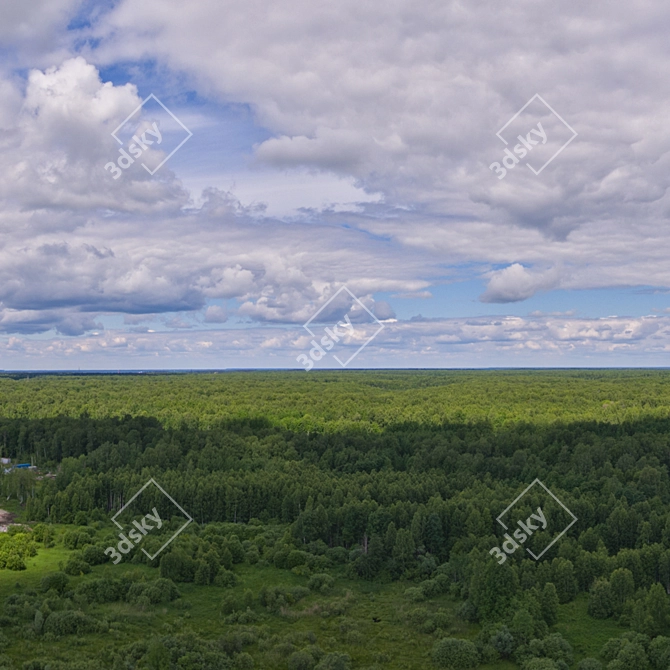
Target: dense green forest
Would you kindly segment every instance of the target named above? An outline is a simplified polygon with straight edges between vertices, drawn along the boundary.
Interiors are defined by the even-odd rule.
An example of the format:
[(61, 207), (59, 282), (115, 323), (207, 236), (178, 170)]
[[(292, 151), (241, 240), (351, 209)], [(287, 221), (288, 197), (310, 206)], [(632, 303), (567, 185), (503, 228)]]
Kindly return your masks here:
[[(0, 377), (0, 450), (4, 459), (37, 465), (0, 475), (3, 507), (18, 516), (0, 537), (0, 667), (30, 670), (272, 668), (294, 670), (416, 668), (558, 670), (669, 670), (670, 658), (670, 372), (646, 370), (511, 371), (376, 371), (113, 375), (9, 375)], [(521, 546), (499, 563), (492, 550), (507, 541), (497, 517), (538, 478), (578, 520), (536, 561)], [(152, 477), (194, 519), (189, 524), (157, 487), (146, 488), (142, 502), (154, 525), (134, 550), (114, 555), (120, 532), (111, 519)], [(546, 547), (570, 519), (537, 485), (517, 504), (521, 520), (543, 508), (547, 523), (533, 532), (532, 547)], [(177, 537), (155, 558), (150, 558), (181, 528)]]

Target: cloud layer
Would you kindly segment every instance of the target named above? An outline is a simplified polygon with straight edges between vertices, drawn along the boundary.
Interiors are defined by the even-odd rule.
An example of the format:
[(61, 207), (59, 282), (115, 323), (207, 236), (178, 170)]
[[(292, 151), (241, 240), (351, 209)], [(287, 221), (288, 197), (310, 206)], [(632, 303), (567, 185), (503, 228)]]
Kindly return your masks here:
[[(449, 351), (486, 362), (513, 350), (524, 361), (552, 357), (645, 355), (664, 365), (668, 330), (664, 317), (592, 318), (582, 298), (573, 317), (410, 320), (398, 317), (402, 300), (430, 300), (444, 283), (479, 281), (481, 309), (518, 303), (559, 289), (573, 293), (620, 287), (670, 288), (669, 161), (670, 62), (666, 37), (670, 10), (655, 3), (609, 3), (607, 11), (572, 1), (558, 5), (441, 2), (400, 0), (384, 7), (346, 0), (340, 3), (206, 0), (188, 6), (174, 0), (118, 1), (106, 10), (78, 0), (56, 0), (35, 12), (11, 2), (0, 9), (0, 331), (11, 356), (60, 360), (164, 355), (170, 360), (236, 360), (241, 357), (291, 366), (306, 334), (298, 328), (344, 284), (388, 326), (365, 351), (371, 365), (440, 365)], [(265, 171), (308, 170), (349, 180), (370, 196), (356, 207), (305, 208), (298, 216), (273, 218), (260, 206), (244, 205), (213, 178), (202, 194), (188, 191), (189, 169), (216, 162), (215, 149), (165, 164), (153, 177), (136, 161), (116, 180), (104, 166), (120, 155), (112, 132), (148, 95), (147, 82), (160, 85), (177, 113), (196, 120), (203, 100), (217, 109), (245, 104), (266, 138), (236, 149)], [(579, 135), (536, 176), (525, 163), (539, 165), (563, 144), (565, 127), (549, 108), (532, 104), (499, 137), (495, 134), (538, 92)], [(156, 164), (168, 153), (169, 138), (148, 150)], [(533, 126), (546, 133), (546, 143), (531, 144)], [(503, 179), (490, 167), (495, 161), (508, 167)], [(216, 133), (207, 121), (195, 133)], [(357, 316), (351, 304), (335, 314)]]

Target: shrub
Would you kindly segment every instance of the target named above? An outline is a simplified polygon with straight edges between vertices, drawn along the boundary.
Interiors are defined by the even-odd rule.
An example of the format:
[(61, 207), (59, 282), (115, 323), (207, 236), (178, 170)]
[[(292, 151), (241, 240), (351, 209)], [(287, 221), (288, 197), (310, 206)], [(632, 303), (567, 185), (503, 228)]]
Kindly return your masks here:
[(41, 580), (40, 585), (40, 590), (45, 593), (53, 588), (58, 593), (62, 595), (68, 587), (69, 579), (67, 575), (63, 572), (56, 572), (45, 575)]
[(108, 603), (118, 601), (123, 599), (129, 587), (128, 582), (124, 583), (120, 580), (104, 578), (83, 581), (76, 589), (76, 594), (84, 596), (88, 602), (92, 602), (100, 604)]
[(82, 548), (88, 544), (92, 544), (92, 538), (87, 529), (80, 529), (78, 530), (67, 531), (63, 536), (63, 544), (66, 549), (74, 550)]
[(160, 574), (162, 578), (170, 579), (175, 582), (193, 582), (195, 578), (196, 566), (196, 562), (189, 556), (183, 552), (178, 550), (175, 550), (163, 555), (160, 561)]
[(75, 576), (79, 576), (83, 574), (87, 574), (91, 572), (91, 566), (87, 562), (80, 558), (75, 557), (71, 557), (66, 564), (63, 570), (67, 575)]
[(223, 547), (229, 551), (232, 557), (233, 563), (242, 563), (245, 559), (245, 550), (237, 535), (232, 534), (223, 542)]
[(441, 590), (440, 584), (437, 580), (433, 579), (429, 579), (424, 581), (419, 584), (419, 588), (426, 598), (430, 598), (440, 594)]
[(327, 550), (326, 554), (327, 558), (338, 564), (343, 564), (347, 562), (348, 558), (348, 554), (347, 550), (343, 547), (334, 547)]
[(45, 633), (51, 633), (56, 636), (69, 635), (80, 635), (84, 633), (94, 632), (98, 632), (101, 628), (100, 624), (94, 619), (78, 611), (67, 610), (59, 612), (53, 612), (48, 616), (44, 625), (44, 629)]
[(590, 591), (587, 611), (590, 616), (597, 619), (604, 619), (610, 617), (614, 611), (614, 599), (611, 587), (610, 582), (605, 579), (597, 579), (593, 585)]
[(298, 550), (292, 550), (288, 555), (286, 563), (286, 567), (290, 569), (300, 566), (305, 565), (307, 559), (308, 553)]
[(107, 554), (105, 554), (105, 548), (99, 545), (89, 545), (84, 548), (82, 552), (82, 558), (90, 565), (98, 565), (107, 562), (109, 558)]
[(17, 553), (10, 553), (6, 560), (5, 568), (10, 570), (17, 571), (26, 570), (26, 566), (24, 561), (22, 557)]
[(235, 574), (231, 571), (223, 569), (217, 575), (214, 579), (214, 585), (227, 588), (234, 586), (237, 582), (237, 578)]
[(296, 651), (288, 658), (288, 666), (289, 670), (313, 670), (316, 662), (312, 655), (305, 651)]
[(445, 668), (449, 670), (463, 670), (477, 667), (479, 660), (479, 656), (476, 647), (472, 642), (465, 640), (453, 638), (444, 638), (435, 643), (432, 652), (433, 662), (440, 668)]
[(489, 642), (503, 658), (507, 658), (511, 655), (514, 648), (514, 639), (507, 626), (502, 625), (496, 633), (491, 636)]
[(203, 560), (198, 560), (195, 572), (194, 581), (196, 585), (209, 585), (211, 582), (211, 569), (208, 563)]
[(234, 667), (238, 670), (252, 670), (254, 667), (254, 662), (252, 656), (245, 652), (243, 652), (238, 654), (235, 658), (234, 663)]
[(325, 573), (319, 573), (311, 576), (307, 584), (307, 588), (313, 591), (318, 591), (325, 594), (331, 590), (334, 584), (334, 579), (332, 576)]
[(165, 603), (170, 602), (178, 598), (180, 594), (176, 586), (170, 579), (160, 578), (150, 582), (141, 582), (133, 583), (127, 591), (126, 600), (131, 603), (143, 605)]

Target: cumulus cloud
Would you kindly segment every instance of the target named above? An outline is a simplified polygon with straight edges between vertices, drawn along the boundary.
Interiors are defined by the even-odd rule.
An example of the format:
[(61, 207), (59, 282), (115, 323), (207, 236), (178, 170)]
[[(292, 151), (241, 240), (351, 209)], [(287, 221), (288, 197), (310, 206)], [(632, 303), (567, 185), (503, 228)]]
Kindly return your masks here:
[[(386, 325), (370, 354), (420, 362), (459, 351), (472, 355), (503, 351), (599, 354), (626, 349), (651, 355), (666, 351), (667, 325), (664, 320), (602, 321), (555, 316), (518, 319), (448, 321), (396, 319), (397, 298), (430, 299), (436, 285), (459, 280), (488, 281), (480, 301), (501, 304), (522, 301), (546, 290), (631, 286), (670, 287), (667, 172), (670, 165), (670, 137), (665, 120), (670, 102), (670, 64), (666, 35), (670, 10), (646, 0), (634, 8), (618, 0), (606, 12), (580, 4), (502, 6), (489, 0), (477, 5), (402, 0), (384, 9), (349, 0), (336, 4), (203, 0), (190, 7), (174, 0), (122, 0), (100, 10), (76, 0), (37, 1), (38, 10), (11, 1), (0, 8), (0, 42), (7, 48), (0, 62), (0, 332), (28, 335), (56, 330), (52, 350), (36, 340), (11, 339), (11, 351), (55, 356), (158, 355), (209, 357), (220, 345), (234, 356), (266, 355), (282, 362), (305, 334), (296, 330), (345, 285)], [(145, 62), (156, 63), (201, 100), (247, 105), (266, 134), (250, 151), (256, 163), (277, 171), (292, 167), (334, 173), (380, 198), (345, 211), (307, 209), (289, 220), (268, 218), (262, 206), (248, 207), (213, 184), (199, 197), (188, 192), (168, 163), (154, 178), (135, 163), (116, 181), (104, 167), (119, 154), (112, 132), (147, 94), (134, 84), (104, 82), (102, 67), (126, 64), (141, 81)], [(494, 134), (538, 91), (578, 131), (578, 137), (537, 176), (519, 160), (501, 180), (489, 166), (502, 158), (506, 145)], [(180, 334), (111, 332), (93, 337), (80, 334), (101, 329), (101, 318), (121, 312), (131, 327), (157, 320)], [(366, 334), (366, 313), (349, 298), (326, 307), (322, 319), (350, 318)], [(205, 324), (227, 325), (234, 319), (247, 320), (248, 336), (239, 333), (199, 335)], [(547, 148), (560, 145), (559, 124), (547, 110), (535, 112), (549, 134)], [(391, 295), (388, 302), (374, 299), (381, 292)]]
[[(161, 59), (219, 97), (252, 104), (261, 123), (276, 134), (258, 146), (256, 157), (277, 166), (302, 165), (352, 174), (366, 189), (383, 192), (388, 203), (428, 207), (433, 211), (536, 228), (559, 239), (589, 220), (610, 220), (615, 206), (620, 220), (642, 216), (662, 221), (669, 206), (664, 177), (670, 158), (670, 138), (663, 124), (670, 98), (668, 49), (657, 27), (668, 24), (668, 9), (647, 1), (634, 10), (623, 1), (612, 3), (605, 14), (579, 4), (542, 6), (525, 3), (513, 9), (490, 1), (466, 7), (458, 3), (398, 2), (379, 12), (378, 7), (347, 0), (333, 6), (301, 0), (292, 3), (249, 1), (222, 4), (209, 0), (187, 7), (174, 0), (121, 1), (92, 30), (102, 44), (91, 54), (102, 62), (150, 57)], [(501, 158), (505, 147), (494, 134), (538, 91), (578, 133), (578, 137), (538, 178), (522, 164), (500, 182), (488, 166)], [(221, 25), (236, 39), (221, 38)], [(547, 143), (557, 148), (558, 136)]]
[(554, 270), (538, 273), (533, 273), (517, 262), (505, 268), (492, 274), (485, 292), (480, 298), (481, 302), (498, 303), (505, 303), (521, 301), (529, 298), (539, 291), (555, 288), (559, 282), (558, 273)]
[[(333, 354), (344, 360), (353, 354), (379, 330), (353, 361), (349, 367), (388, 367), (389, 357), (400, 367), (445, 366), (464, 367), (481, 366), (483, 361), (490, 365), (509, 366), (570, 366), (578, 362), (591, 365), (608, 364), (615, 353), (621, 363), (644, 365), (658, 356), (670, 353), (670, 317), (581, 319), (572, 317), (500, 318), (481, 317), (473, 319), (422, 319), (405, 322), (386, 323), (383, 330), (370, 324), (357, 325), (353, 336), (341, 339), (318, 366), (341, 368)], [(28, 339), (15, 337), (0, 342), (3, 359), (9, 363), (22, 360), (24, 366), (43, 368), (45, 358), (52, 367), (71, 367), (73, 360), (94, 369), (122, 366), (133, 368), (150, 367), (166, 368), (187, 367), (220, 368), (231, 364), (235, 367), (301, 367), (296, 360), (300, 354), (310, 352), (312, 338), (301, 328), (266, 327), (229, 330), (221, 329), (184, 332), (131, 332), (110, 330), (77, 338)]]
[(227, 313), (224, 307), (217, 305), (211, 305), (206, 309), (205, 316), (205, 323), (224, 323), (227, 321), (228, 317)]

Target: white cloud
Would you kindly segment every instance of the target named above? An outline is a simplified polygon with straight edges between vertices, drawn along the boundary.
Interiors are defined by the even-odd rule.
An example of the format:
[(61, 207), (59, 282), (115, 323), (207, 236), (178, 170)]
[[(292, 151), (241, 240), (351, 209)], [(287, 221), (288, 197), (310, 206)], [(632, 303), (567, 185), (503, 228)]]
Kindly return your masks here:
[(518, 263), (514, 263), (506, 268), (492, 274), (485, 293), (480, 298), (483, 302), (494, 303), (505, 303), (526, 300), (539, 291), (555, 288), (559, 282), (558, 273), (554, 270), (538, 273), (531, 272)]
[[(481, 300), (496, 304), (523, 300), (543, 291), (642, 285), (670, 287), (667, 172), (670, 165), (670, 135), (666, 121), (670, 100), (670, 63), (666, 41), (670, 10), (645, 0), (634, 9), (618, 0), (605, 13), (591, 6), (501, 5), (490, 0), (478, 5), (399, 1), (385, 8), (349, 0), (336, 4), (205, 0), (188, 6), (175, 0), (119, 1), (107, 11), (95, 9), (91, 28), (64, 30), (82, 4), (73, 0), (38, 1), (38, 11), (11, 2), (0, 8), (0, 40), (7, 48), (0, 69), (0, 331), (30, 334), (53, 330), (72, 336), (99, 327), (99, 316), (122, 312), (132, 320), (170, 312), (166, 326), (193, 333), (115, 333), (81, 340), (87, 352), (123, 351), (155, 357), (159, 342), (176, 356), (210, 356), (225, 335), (207, 335), (201, 348), (198, 327), (240, 316), (264, 326), (236, 336), (248, 354), (274, 356), (287, 332), (276, 324), (301, 324), (341, 286), (345, 284), (382, 318), (393, 320), (396, 297), (430, 298), (433, 285), (456, 279), (489, 280)], [(167, 164), (154, 179), (135, 164), (116, 182), (103, 167), (119, 150), (110, 133), (141, 101), (137, 87), (103, 82), (97, 67), (126, 64), (138, 81), (151, 81), (144, 60), (172, 69), (170, 86), (211, 101), (246, 104), (272, 137), (251, 148), (263, 174), (318, 175), (305, 184), (284, 175), (245, 185), (237, 196), (212, 188), (228, 167), (178, 177)], [(556, 318), (442, 323), (437, 334), (431, 321), (397, 322), (383, 332), (384, 355), (437, 361), (451, 342), (473, 355), (505, 350), (602, 353), (627, 347), (651, 355), (665, 352), (666, 322), (577, 320)], [(500, 181), (488, 167), (504, 150), (495, 132), (537, 91), (579, 131), (579, 137), (537, 178), (521, 163)], [(50, 355), (41, 340), (25, 346), (55, 357), (78, 355), (75, 343), (55, 337)], [(249, 204), (263, 202), (263, 189), (280, 191), (285, 200), (273, 211)], [(196, 131), (213, 132), (195, 104), (188, 110)], [(281, 222), (269, 214), (294, 212), (301, 203), (311, 210)], [(391, 293), (390, 304), (373, 299), (381, 291)], [(187, 190), (194, 183), (203, 189), (202, 197)], [(209, 301), (232, 301), (225, 311)]]
[[(614, 353), (622, 363), (645, 365), (659, 356), (670, 354), (670, 317), (580, 319), (571, 317), (503, 318), (481, 318), (474, 319), (433, 319), (386, 323), (384, 328), (353, 361), (350, 367), (387, 367), (390, 359), (399, 367), (438, 367), (525, 366), (532, 364), (543, 366), (600, 365), (611, 363)], [(15, 361), (28, 368), (44, 368), (44, 361), (54, 368), (80, 365), (92, 369), (124, 367), (131, 368), (153, 367), (162, 368), (196, 367), (211, 368), (256, 366), (271, 367), (299, 367), (295, 358), (311, 348), (311, 337), (300, 327), (266, 327), (184, 332), (138, 332), (112, 331), (75, 338), (28, 339), (12, 338), (0, 342), (6, 369), (11, 369)], [(357, 325), (355, 337), (342, 339), (337, 354), (349, 356), (376, 331), (376, 325)], [(329, 354), (322, 362), (322, 367), (341, 367)]]
[[(670, 156), (670, 139), (664, 121), (670, 100), (670, 63), (658, 26), (668, 24), (668, 10), (647, 1), (631, 25), (630, 6), (622, 1), (610, 4), (606, 14), (576, 4), (567, 14), (562, 6), (521, 6), (515, 10), (490, 1), (474, 5), (397, 2), (380, 12), (377, 6), (346, 0), (333, 6), (301, 0), (291, 3), (251, 1), (223, 3), (207, 0), (188, 7), (173, 0), (122, 1), (100, 22), (93, 33), (103, 41), (91, 55), (101, 62), (152, 57), (190, 75), (193, 84), (227, 99), (252, 104), (261, 123), (277, 135), (259, 145), (256, 156), (275, 166), (305, 165), (353, 176), (368, 190), (383, 193), (388, 203), (429, 206), (432, 211), (538, 228), (560, 238), (589, 220), (611, 221), (614, 207), (620, 219), (664, 220), (668, 205), (664, 176)], [(500, 183), (488, 167), (505, 149), (494, 133), (537, 91), (579, 132), (579, 136), (539, 178), (522, 166)]]

